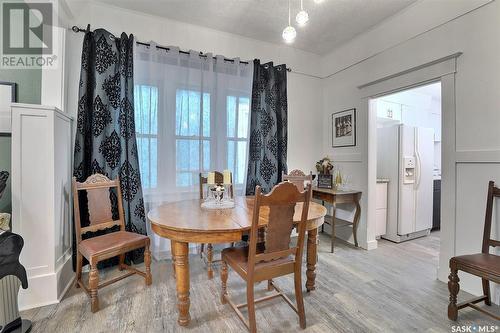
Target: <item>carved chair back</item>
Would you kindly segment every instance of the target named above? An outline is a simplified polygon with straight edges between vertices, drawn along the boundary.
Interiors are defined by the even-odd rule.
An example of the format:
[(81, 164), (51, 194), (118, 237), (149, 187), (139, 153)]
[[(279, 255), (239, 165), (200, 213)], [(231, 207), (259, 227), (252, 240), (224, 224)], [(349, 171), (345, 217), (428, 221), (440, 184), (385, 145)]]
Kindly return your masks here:
[[(256, 263), (267, 262), (294, 255), (295, 269), (300, 272), (302, 254), (310, 200), (311, 184), (308, 185), (305, 191), (299, 191), (296, 186), (289, 182), (282, 182), (274, 187), (270, 193), (266, 195), (262, 195), (260, 186), (256, 187), (255, 201), (250, 238), (248, 261), (248, 272), (249, 278), (252, 274)], [(290, 247), (290, 242), (292, 229), (295, 227), (293, 219), (295, 213), (295, 209), (298, 204), (302, 205), (301, 219), (298, 225), (298, 238), (296, 246)], [(258, 244), (258, 237), (259, 221), (262, 216), (268, 216), (268, 222), (265, 233), (265, 239), (263, 244)], [(257, 254), (257, 246), (264, 246), (262, 253)]]
[(282, 181), (286, 181), (290, 182), (296, 186), (299, 191), (303, 191), (304, 190), (305, 182), (310, 183), (312, 183), (313, 178), (312, 173), (311, 171), (309, 175), (307, 175), (302, 171), (297, 169), (293, 169), (295, 170), (290, 171), (288, 175), (283, 172), (282, 173)]
[(496, 187), (493, 181), (489, 181), (486, 210), (484, 230), (482, 248), (482, 253), (489, 253), (489, 247), (491, 246), (493, 247), (500, 246), (500, 241), (491, 239), (491, 230), (493, 209), (494, 199), (496, 198), (500, 198), (500, 188)]
[[(204, 199), (206, 198), (206, 194), (204, 191), (204, 185), (208, 184), (208, 177), (204, 176), (204, 174), (200, 172), (199, 177), (199, 191), (200, 199)], [(215, 183), (218, 184), (222, 184), (224, 181), (223, 173), (216, 171), (214, 171), (215, 177)], [(233, 186), (233, 182), (232, 173), (230, 175), (230, 192), (231, 198), (234, 198)]]
[[(101, 174), (93, 174), (86, 179), (83, 183), (77, 181), (75, 177), (73, 179), (73, 192), (75, 224), (75, 230), (77, 241), (77, 245), (82, 239), (82, 235), (88, 232), (92, 232), (118, 226), (121, 231), (125, 231), (124, 214), (120, 184), (119, 178), (112, 180)], [(80, 202), (80, 198), (87, 200), (89, 222), (89, 226), (82, 226), (81, 219)], [(112, 189), (116, 191), (118, 215), (117, 221), (113, 217), (113, 206), (110, 197)]]

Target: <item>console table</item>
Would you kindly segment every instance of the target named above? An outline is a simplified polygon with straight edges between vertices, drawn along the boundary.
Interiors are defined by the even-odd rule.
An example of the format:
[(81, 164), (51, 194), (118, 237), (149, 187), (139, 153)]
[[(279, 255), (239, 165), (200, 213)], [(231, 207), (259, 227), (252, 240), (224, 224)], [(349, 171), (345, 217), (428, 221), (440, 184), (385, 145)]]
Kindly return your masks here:
[(332, 218), (331, 222), (325, 219), (325, 223), (330, 224), (332, 228), (331, 239), (331, 253), (335, 252), (334, 251), (335, 227), (335, 213), (337, 204), (347, 203), (351, 203), (356, 206), (356, 210), (354, 218), (352, 223), (353, 227), (352, 228), (355, 246), (358, 247), (357, 234), (357, 230), (359, 222), (361, 210), (360, 201), (362, 193), (361, 191), (351, 190), (346, 191), (334, 189), (327, 189), (323, 188), (313, 187), (313, 199), (321, 200), (321, 201), (330, 203), (333, 207), (333, 211)]

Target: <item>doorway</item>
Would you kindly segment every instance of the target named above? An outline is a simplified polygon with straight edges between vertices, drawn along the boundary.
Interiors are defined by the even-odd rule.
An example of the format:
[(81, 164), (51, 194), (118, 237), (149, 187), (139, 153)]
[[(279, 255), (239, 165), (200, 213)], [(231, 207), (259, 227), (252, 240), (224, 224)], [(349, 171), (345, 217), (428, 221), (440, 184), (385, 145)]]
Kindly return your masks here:
[(441, 192), (441, 141), (442, 115), (441, 82), (437, 81), (373, 98), (369, 102), (369, 111), (372, 115), (371, 120), (376, 122), (376, 179), (372, 185), (376, 190), (375, 238), (383, 242), (388, 241), (396, 243), (411, 241), (424, 237), (431, 237), (425, 241), (419, 240), (420, 246), (427, 246), (427, 251), (435, 256), (436, 262), (439, 255), (441, 216), (440, 212)]
[(368, 111), (376, 98), (431, 83), (441, 81), (441, 113), (442, 122), (441, 135), (442, 139), (441, 184), (441, 218), (439, 250), (438, 279), (445, 282), (449, 273), (448, 262), (450, 257), (456, 255), (455, 221), (456, 209), (456, 136), (455, 77), (457, 70), (457, 60), (462, 53), (458, 52), (414, 67), (408, 68), (400, 72), (376, 79), (358, 86), (362, 101), (359, 112), (366, 112), (367, 118), (366, 124), (367, 132), (366, 148), (367, 154), (367, 181), (366, 196), (367, 204), (365, 225), (359, 224), (367, 230), (365, 236), (368, 250), (377, 248), (378, 242), (375, 236), (376, 199), (377, 157), (377, 136), (376, 113)]

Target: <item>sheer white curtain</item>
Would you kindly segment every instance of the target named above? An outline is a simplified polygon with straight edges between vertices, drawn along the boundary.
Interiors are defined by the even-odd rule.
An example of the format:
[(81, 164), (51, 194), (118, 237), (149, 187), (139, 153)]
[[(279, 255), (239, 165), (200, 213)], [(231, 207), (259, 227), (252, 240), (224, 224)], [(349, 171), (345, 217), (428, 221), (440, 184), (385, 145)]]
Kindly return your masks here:
[[(228, 169), (233, 172), (236, 194), (244, 195), (247, 167), (247, 159), (253, 67), (252, 61), (245, 65), (237, 58), (229, 61), (220, 56), (213, 57), (210, 53), (200, 57), (199, 52), (191, 51), (187, 54), (180, 52), (178, 48), (169, 46), (169, 51), (157, 48), (154, 42), (149, 46), (137, 45), (134, 54), (135, 118), (139, 160), (146, 212), (163, 203), (187, 199), (193, 199), (199, 197), (198, 190), (199, 172)], [(155, 259), (163, 259), (170, 253), (170, 242), (153, 233), (148, 222), (148, 234), (152, 240), (151, 249)]]

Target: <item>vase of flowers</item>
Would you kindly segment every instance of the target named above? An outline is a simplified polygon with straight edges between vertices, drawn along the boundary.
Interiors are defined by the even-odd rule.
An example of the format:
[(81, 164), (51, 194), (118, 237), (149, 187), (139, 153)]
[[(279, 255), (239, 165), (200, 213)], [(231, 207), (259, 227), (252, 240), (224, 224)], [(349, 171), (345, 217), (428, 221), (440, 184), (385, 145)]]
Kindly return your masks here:
[(319, 174), (328, 175), (332, 174), (332, 171), (334, 167), (332, 162), (330, 158), (328, 157), (324, 157), (316, 163), (316, 170), (317, 170)]

